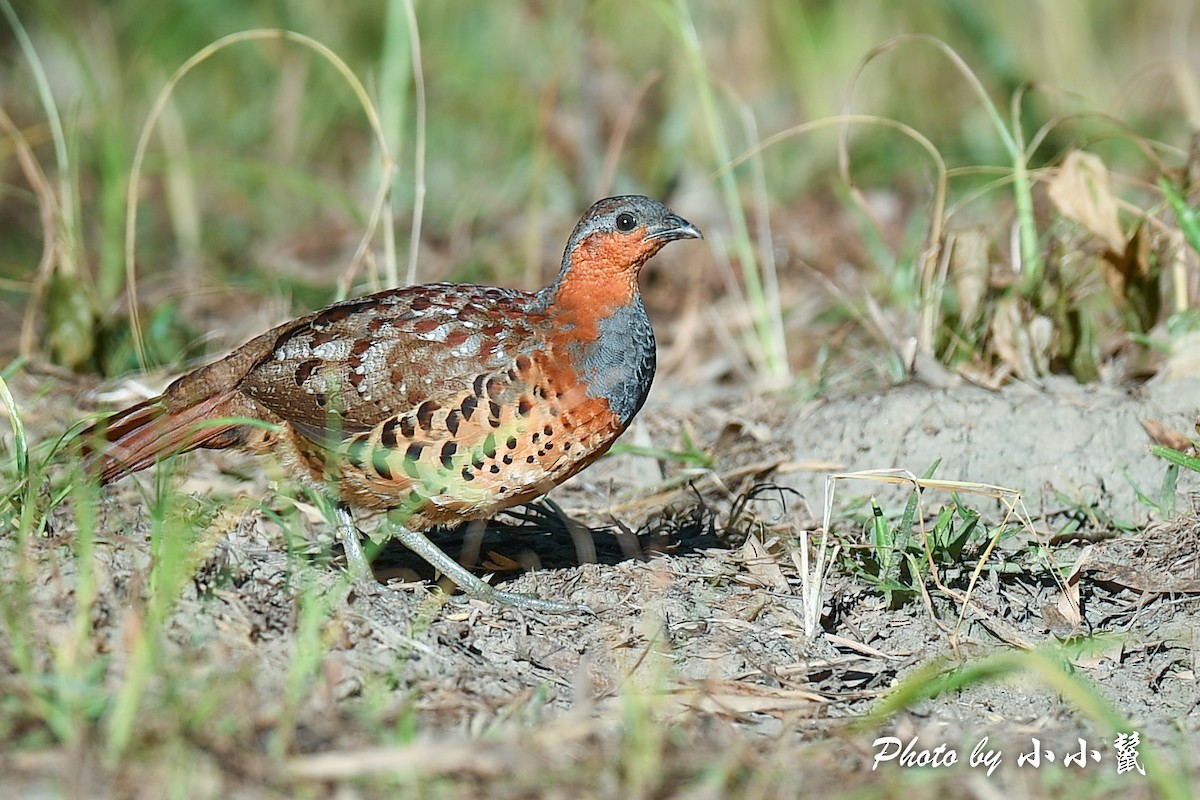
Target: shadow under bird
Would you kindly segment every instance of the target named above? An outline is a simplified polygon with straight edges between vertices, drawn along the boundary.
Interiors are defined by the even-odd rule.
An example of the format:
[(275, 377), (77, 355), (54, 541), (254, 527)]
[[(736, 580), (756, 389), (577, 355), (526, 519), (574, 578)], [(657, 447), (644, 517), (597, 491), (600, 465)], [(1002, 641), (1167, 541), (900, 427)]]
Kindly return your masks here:
[(655, 340), (639, 293), (638, 278), (642, 266), (670, 241), (702, 238), (699, 230), (657, 201), (638, 195), (599, 200), (582, 216), (568, 240), (556, 281), (535, 293), (485, 286), (442, 283), (394, 289), (338, 303), (265, 332), (222, 358), (174, 381), (160, 396), (116, 413), (81, 434), (91, 449), (86, 464), (106, 483), (151, 466), (163, 457), (200, 448), (233, 448), (277, 456), (291, 473), (316, 490), (336, 495), (336, 521), (351, 570), (359, 574), (370, 573), (351, 509), (388, 510), (391, 533), (472, 597), (532, 610), (563, 612), (587, 610), (582, 606), (497, 590), (434, 546), (423, 530), (486, 518), (544, 493), (601, 457), (628, 426), (647, 398), (655, 370)]

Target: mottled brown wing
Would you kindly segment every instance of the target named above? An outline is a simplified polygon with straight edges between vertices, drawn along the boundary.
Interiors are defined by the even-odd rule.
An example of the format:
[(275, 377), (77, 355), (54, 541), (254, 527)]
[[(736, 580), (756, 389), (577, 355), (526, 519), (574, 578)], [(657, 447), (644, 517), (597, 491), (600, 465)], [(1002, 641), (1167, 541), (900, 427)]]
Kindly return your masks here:
[(292, 425), (297, 432), (314, 442), (323, 443), (372, 429), (385, 420), (420, 410), (457, 403), (479, 378), (509, 369), (517, 355), (543, 347), (545, 316), (533, 310), (536, 295), (491, 287), (438, 284), (388, 291), (330, 306), (292, 325), (242, 380), (239, 390)]

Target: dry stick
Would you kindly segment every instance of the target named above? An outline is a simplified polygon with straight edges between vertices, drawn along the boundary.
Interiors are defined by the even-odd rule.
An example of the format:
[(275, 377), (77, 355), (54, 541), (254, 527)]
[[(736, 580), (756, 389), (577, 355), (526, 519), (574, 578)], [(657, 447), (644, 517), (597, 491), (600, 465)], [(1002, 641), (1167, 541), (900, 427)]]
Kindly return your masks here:
[(352, 260), (352, 270), (360, 263), (374, 236), (390, 189), (391, 177), (396, 165), (390, 156), (378, 113), (363, 85), (342, 59), (326, 46), (308, 36), (292, 31), (280, 29), (254, 29), (225, 36), (204, 47), (178, 68), (158, 95), (140, 135), (131, 168), (126, 200), (127, 204), (125, 239), (126, 278), (134, 349), (140, 364), (145, 368), (146, 362), (136, 295), (136, 262), (135, 257), (138, 187), (150, 136), (176, 86), (191, 70), (228, 46), (243, 41), (283, 39), (308, 47), (323, 57), (343, 76), (358, 98), (374, 134), (384, 163), (380, 185), (365, 232)]
[(56, 201), (48, 180), (37, 161), (24, 135), (4, 110), (0, 107), (0, 126), (14, 143), (17, 158), (24, 174), (38, 200), (39, 215), (43, 233), (43, 249), (31, 288), (29, 301), (22, 323), (19, 350), (20, 356), (26, 360), (32, 359), (36, 329), (36, 315), (53, 270), (56, 247), (55, 225)]

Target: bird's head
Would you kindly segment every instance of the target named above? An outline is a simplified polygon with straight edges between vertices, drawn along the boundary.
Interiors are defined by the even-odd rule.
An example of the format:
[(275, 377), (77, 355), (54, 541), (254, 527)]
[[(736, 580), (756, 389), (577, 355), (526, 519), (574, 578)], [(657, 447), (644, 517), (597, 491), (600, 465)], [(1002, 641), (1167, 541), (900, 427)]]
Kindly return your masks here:
[(589, 306), (601, 314), (631, 301), (637, 294), (637, 280), (642, 266), (666, 244), (675, 240), (703, 238), (699, 230), (658, 201), (639, 195), (608, 197), (595, 203), (580, 219), (567, 243), (560, 272), (551, 292), (553, 303), (576, 306)]

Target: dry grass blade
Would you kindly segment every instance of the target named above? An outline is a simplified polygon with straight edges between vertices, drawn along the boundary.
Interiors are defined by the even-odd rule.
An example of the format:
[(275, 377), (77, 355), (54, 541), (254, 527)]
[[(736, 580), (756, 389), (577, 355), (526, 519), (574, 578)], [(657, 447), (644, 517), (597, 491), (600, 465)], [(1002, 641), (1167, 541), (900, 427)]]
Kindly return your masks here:
[[(911, 485), (917, 493), (917, 512), (915, 516), (919, 529), (931, 578), (939, 590), (959, 604), (960, 610), (957, 624), (951, 635), (954, 644), (970, 609), (989, 619), (989, 624), (1011, 643), (1023, 648), (1033, 646), (1026, 638), (1015, 633), (1012, 627), (995, 618), (994, 614), (972, 602), (972, 594), (987, 562), (999, 541), (999, 537), (1013, 518), (1027, 531), (1033, 541), (1040, 542), (1020, 492), (1003, 486), (976, 482), (919, 478), (909, 471), (900, 469), (879, 469), (829, 475), (827, 481), (826, 518), (826, 531), (832, 502), (832, 486), (839, 481), (852, 479), (873, 481), (893, 485)], [(1006, 513), (973, 570), (966, 591), (959, 592), (945, 585), (930, 547), (923, 506), (923, 491), (929, 489), (957, 493), (967, 493), (992, 498), (1004, 504)], [(1064, 592), (1068, 589), (1061, 575), (1054, 573), (1054, 578)]]
[(57, 248), (56, 229), (57, 202), (49, 181), (37, 160), (26, 138), (4, 110), (0, 107), (0, 127), (13, 143), (18, 162), (26, 179), (37, 198), (43, 245), (21, 328), (19, 351), (22, 358), (29, 359), (33, 356), (35, 346), (37, 313), (41, 308), (44, 295), (54, 268)]
[[(131, 165), (126, 201), (125, 254), (126, 279), (134, 350), (143, 368), (146, 364), (137, 299), (137, 275), (135, 255), (139, 192), (142, 169), (151, 136), (173, 93), (182, 79), (195, 68), (222, 50), (240, 42), (279, 39), (295, 42), (316, 52), (337, 70), (354, 92), (372, 129), (383, 163), (379, 187), (366, 229), (351, 264), (351, 270), (364, 258), (383, 214), (391, 188), (392, 173), (395, 168), (377, 110), (366, 89), (343, 59), (325, 45), (304, 34), (282, 29), (256, 29), (231, 34), (214, 41), (196, 53), (177, 69), (157, 96), (141, 132)], [(396, 274), (395, 265), (390, 265), (390, 274)]]
[(529, 767), (529, 757), (520, 749), (508, 743), (474, 742), (425, 742), (399, 747), (371, 747), (354, 750), (335, 751), (294, 758), (287, 763), (286, 774), (295, 779), (331, 781), (388, 773), (403, 773), (427, 778), (446, 775), (461, 776), (470, 775), (480, 779), (495, 778), (512, 773), (519, 763)]

